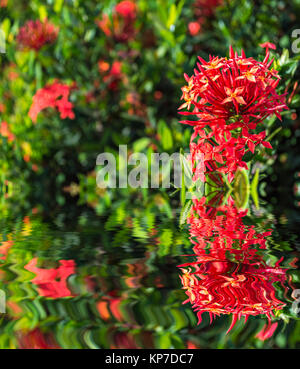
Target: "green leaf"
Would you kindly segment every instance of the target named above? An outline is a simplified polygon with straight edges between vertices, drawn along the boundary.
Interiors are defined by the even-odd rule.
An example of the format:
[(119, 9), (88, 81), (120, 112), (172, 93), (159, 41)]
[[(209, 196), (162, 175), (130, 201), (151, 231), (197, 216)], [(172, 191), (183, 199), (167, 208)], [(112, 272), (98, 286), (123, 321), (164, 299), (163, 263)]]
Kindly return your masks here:
[(158, 131), (163, 149), (166, 150), (170, 150), (173, 146), (173, 139), (171, 130), (169, 128), (164, 121), (159, 121), (158, 127)]
[(186, 222), (187, 219), (189, 215), (193, 204), (192, 200), (188, 200), (185, 205), (182, 209), (180, 215), (180, 221), (179, 219), (180, 226), (183, 226)]
[(146, 137), (145, 137), (143, 138), (142, 138), (134, 142), (136, 143), (133, 144), (133, 148), (134, 152), (140, 152), (144, 150), (149, 144), (150, 143), (150, 139)]
[(172, 4), (170, 10), (169, 16), (168, 18), (167, 27), (168, 29), (173, 25), (175, 24), (177, 16), (177, 9), (175, 4)]

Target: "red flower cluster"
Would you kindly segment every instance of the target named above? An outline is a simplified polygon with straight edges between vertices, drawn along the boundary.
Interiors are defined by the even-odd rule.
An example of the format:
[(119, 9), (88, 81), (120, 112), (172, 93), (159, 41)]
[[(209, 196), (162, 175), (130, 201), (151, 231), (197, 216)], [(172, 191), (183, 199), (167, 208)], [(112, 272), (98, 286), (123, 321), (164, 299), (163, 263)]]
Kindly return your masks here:
[[(235, 171), (239, 168), (247, 168), (246, 164), (242, 159), (246, 152), (246, 147), (253, 153), (256, 146), (262, 143), (266, 148), (271, 148), (270, 142), (264, 142), (265, 132), (254, 134), (249, 130), (254, 130), (258, 124), (263, 122), (266, 118), (274, 114), (279, 118), (282, 110), (287, 109), (284, 96), (276, 94), (276, 89), (280, 78), (276, 70), (270, 69), (273, 60), (269, 61), (269, 47), (266, 48), (266, 57), (262, 63), (252, 58), (246, 58), (244, 51), (240, 56), (230, 47), (230, 58), (210, 57), (209, 63), (198, 57), (201, 63), (197, 64), (199, 70), (195, 70), (192, 77), (184, 76), (189, 85), (182, 88), (184, 103), (179, 107), (189, 109), (193, 106), (193, 112), (180, 112), (184, 115), (195, 115), (198, 120), (185, 120), (181, 122), (194, 126), (195, 131), (191, 140), (191, 153), (204, 153), (206, 170), (227, 173), (229, 181), (233, 179)], [(192, 142), (198, 137), (198, 142)]]
[(247, 212), (238, 210), (230, 198), (227, 205), (214, 207), (205, 205), (205, 197), (200, 200), (193, 200), (193, 207), (188, 220), (190, 227), (191, 240), (194, 244), (194, 252), (196, 256), (196, 261), (192, 263), (187, 263), (179, 266), (183, 273), (180, 277), (188, 298), (184, 303), (190, 302), (197, 313), (198, 319), (198, 324), (200, 324), (203, 312), (208, 312), (211, 320), (220, 314), (232, 315), (232, 323), (227, 333), (231, 330), (237, 320), (243, 317), (247, 320), (249, 316), (266, 315), (269, 321), (268, 330), (271, 324), (271, 316), (274, 316), (274, 312), (283, 308), (285, 304), (276, 298), (274, 283), (278, 282), (286, 289), (284, 285), (287, 279), (286, 270), (280, 267), (281, 259), (273, 266), (267, 265), (258, 249), (265, 249), (266, 237), (270, 235), (270, 231), (261, 233), (256, 231), (253, 226), (245, 226), (242, 220)]
[(54, 25), (46, 20), (43, 22), (36, 20), (37, 21), (30, 20), (21, 28), (17, 37), (17, 42), (21, 48), (25, 48), (32, 49), (37, 51), (41, 48), (46, 44), (50, 44), (54, 42), (58, 35), (59, 29)]
[(122, 67), (122, 63), (118, 61), (114, 61), (111, 66), (106, 62), (102, 60), (101, 59), (98, 63), (98, 67), (101, 74), (102, 74), (104, 83), (106, 83), (109, 89), (113, 91), (115, 91), (118, 89), (119, 85), (123, 78)]
[(6, 7), (8, 2), (8, 0), (0, 0), (0, 7)]
[(45, 109), (49, 107), (53, 108), (57, 108), (60, 113), (61, 119), (71, 118), (69, 119), (74, 119), (75, 117), (73, 110), (73, 104), (68, 101), (69, 95), (71, 90), (75, 86), (69, 86), (56, 81), (51, 84), (47, 85), (41, 89), (39, 89), (33, 98), (33, 102), (29, 112), (29, 117), (35, 122), (37, 121), (37, 117), (40, 112)]
[(8, 142), (10, 142), (14, 141), (15, 137), (13, 133), (10, 131), (9, 126), (7, 122), (3, 121), (0, 126), (0, 135), (7, 138)]
[(41, 296), (47, 297), (58, 298), (67, 297), (72, 295), (67, 285), (67, 279), (70, 275), (75, 274), (75, 262), (72, 260), (59, 260), (60, 266), (56, 269), (43, 269), (37, 267), (37, 258), (33, 258), (24, 268), (27, 270), (37, 275), (31, 282), (38, 286), (38, 291)]
[(118, 42), (126, 42), (134, 38), (136, 34), (136, 31), (134, 27), (134, 22), (136, 18), (137, 8), (136, 4), (133, 1), (125, 0), (116, 5), (113, 11), (112, 18), (110, 18), (107, 14), (103, 14), (102, 19), (96, 21), (96, 22), (100, 29), (104, 32), (106, 36), (112, 37)]
[(123, 0), (125, 1), (122, 1), (115, 6), (115, 12), (121, 15), (125, 18), (128, 18), (135, 19), (136, 15), (136, 5), (134, 2), (127, 0)]

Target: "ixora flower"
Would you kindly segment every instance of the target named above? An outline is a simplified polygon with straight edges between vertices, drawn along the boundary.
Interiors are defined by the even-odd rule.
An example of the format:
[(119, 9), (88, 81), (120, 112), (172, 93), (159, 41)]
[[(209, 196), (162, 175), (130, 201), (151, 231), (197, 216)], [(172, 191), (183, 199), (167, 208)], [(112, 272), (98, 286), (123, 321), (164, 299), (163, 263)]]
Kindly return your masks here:
[(55, 269), (45, 269), (37, 267), (37, 258), (33, 258), (24, 268), (29, 271), (36, 274), (36, 277), (30, 281), (38, 286), (38, 291), (41, 296), (47, 297), (58, 298), (67, 297), (72, 295), (67, 285), (67, 279), (70, 275), (75, 274), (75, 264), (74, 260), (59, 260), (60, 266)]
[(280, 112), (287, 108), (285, 102), (285, 96), (276, 94), (276, 88), (279, 82), (280, 78), (277, 71), (270, 69), (273, 60), (269, 61), (269, 52), (267, 52), (263, 62), (256, 61), (255, 59), (246, 57), (243, 51), (240, 56), (230, 48), (230, 58), (210, 57), (208, 62), (199, 57), (198, 69), (192, 77), (185, 76), (188, 85), (182, 88), (183, 93), (182, 98), (185, 102), (181, 105), (180, 109), (194, 107), (193, 112), (181, 113), (187, 115), (194, 115), (199, 119), (196, 121), (182, 121), (185, 123), (200, 126), (212, 124), (215, 119), (223, 119), (227, 125), (234, 122), (236, 127), (240, 126), (249, 129), (253, 129), (266, 118), (274, 114), (281, 120)]
[(103, 14), (101, 19), (95, 21), (100, 29), (104, 32), (106, 36), (112, 37), (118, 42), (126, 42), (134, 38), (136, 34), (136, 31), (133, 24), (136, 18), (137, 8), (136, 4), (132, 1), (125, 0), (117, 4), (114, 9), (111, 17), (106, 14)]
[(194, 133), (191, 138), (190, 149), (192, 156), (196, 154), (204, 154), (206, 172), (212, 171), (227, 174), (228, 180), (232, 181), (237, 170), (243, 168), (247, 169), (247, 165), (243, 160), (244, 155), (249, 151), (254, 153), (256, 146), (261, 144), (267, 148), (272, 148), (269, 142), (265, 141), (266, 132), (252, 133), (258, 124), (274, 114), (280, 119), (280, 112), (287, 108), (285, 101), (285, 95), (278, 95), (275, 91), (280, 79), (276, 70), (270, 68), (273, 60), (269, 61), (269, 49), (273, 44), (262, 45), (266, 48), (266, 56), (262, 62), (246, 57), (243, 51), (240, 56), (230, 47), (230, 53), (229, 58), (210, 57), (208, 62), (199, 57), (198, 68), (191, 77), (185, 76), (188, 85), (182, 88), (184, 102), (179, 109), (193, 109), (193, 111), (180, 112), (184, 116), (195, 116), (196, 120), (184, 120), (180, 122), (194, 127)]
[(33, 102), (29, 112), (29, 117), (35, 122), (37, 121), (37, 117), (39, 113), (43, 110), (47, 108), (56, 108), (60, 113), (61, 119), (67, 119), (65, 118), (74, 119), (75, 115), (73, 111), (73, 104), (68, 100), (70, 92), (74, 87), (74, 84), (70, 86), (56, 81), (51, 84), (49, 84), (42, 88), (38, 90), (33, 98)]
[(46, 20), (42, 22), (38, 20), (34, 21), (30, 19), (20, 30), (17, 37), (17, 42), (19, 46), (24, 49), (32, 49), (37, 51), (42, 48), (46, 44), (50, 44), (54, 42), (57, 38), (59, 30), (56, 26)]
[(183, 288), (189, 298), (183, 303), (190, 302), (198, 317), (198, 325), (202, 320), (202, 313), (209, 313), (211, 322), (216, 316), (225, 315), (232, 315), (232, 322), (227, 333), (232, 329), (237, 320), (244, 317), (246, 322), (249, 316), (266, 316), (268, 320), (268, 326), (262, 334), (263, 338), (268, 338), (275, 330), (271, 324), (272, 317), (276, 311), (280, 310), (286, 305), (276, 297), (275, 283), (279, 284), (286, 290), (285, 282), (288, 280), (285, 268), (280, 267), (281, 259), (273, 266), (267, 264), (258, 250), (265, 249), (267, 236), (271, 235), (271, 231), (257, 232), (254, 227), (244, 225), (243, 218), (247, 215), (247, 211), (239, 211), (230, 197), (226, 205), (216, 206), (205, 205), (206, 198), (197, 200), (193, 200), (192, 210), (188, 218), (191, 240), (194, 245), (193, 250), (197, 261), (179, 265), (182, 273), (180, 277)]

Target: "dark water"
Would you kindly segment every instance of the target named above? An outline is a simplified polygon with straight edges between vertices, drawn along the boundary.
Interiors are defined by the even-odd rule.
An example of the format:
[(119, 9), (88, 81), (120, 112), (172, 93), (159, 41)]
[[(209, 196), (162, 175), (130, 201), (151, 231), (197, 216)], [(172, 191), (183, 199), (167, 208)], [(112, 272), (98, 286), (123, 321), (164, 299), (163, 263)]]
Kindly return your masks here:
[(105, 216), (99, 217), (89, 210), (83, 210), (76, 217), (62, 211), (47, 218), (37, 208), (25, 216), (7, 217), (0, 222), (1, 288), (6, 296), (5, 313), (1, 314), (0, 337), (0, 348), (229, 348), (275, 347), (284, 348), (299, 347), (300, 323), (297, 316), (299, 276), (297, 268), (299, 244), (297, 232), (298, 224), (281, 215), (276, 215), (268, 208), (238, 210), (231, 201), (217, 207), (206, 205), (200, 200), (195, 200), (184, 225), (179, 225), (179, 210), (157, 212), (150, 208), (126, 208), (121, 206)]

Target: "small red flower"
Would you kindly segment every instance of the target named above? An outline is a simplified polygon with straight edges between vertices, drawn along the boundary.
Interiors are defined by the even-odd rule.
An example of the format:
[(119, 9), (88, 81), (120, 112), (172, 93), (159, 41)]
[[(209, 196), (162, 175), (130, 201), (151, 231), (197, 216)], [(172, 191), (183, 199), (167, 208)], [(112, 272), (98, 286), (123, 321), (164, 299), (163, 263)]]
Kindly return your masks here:
[(7, 138), (8, 142), (10, 142), (14, 141), (15, 137), (13, 133), (10, 132), (9, 126), (7, 122), (3, 121), (0, 126), (0, 135)]
[(259, 45), (259, 46), (263, 48), (276, 50), (276, 48), (275, 44), (268, 42), (266, 42)]
[(99, 71), (103, 76), (103, 81), (107, 84), (109, 89), (113, 91), (115, 91), (118, 89), (119, 85), (123, 78), (122, 67), (122, 62), (116, 61), (113, 62), (111, 66), (107, 63), (102, 60), (98, 62)]
[(201, 29), (201, 25), (197, 22), (190, 22), (188, 26), (189, 31), (192, 36), (193, 36), (197, 35), (200, 31)]
[(134, 22), (136, 18), (137, 10), (136, 4), (132, 1), (124, 0), (126, 1), (122, 1), (116, 5), (113, 11), (112, 17), (110, 17), (106, 14), (103, 14), (101, 20), (95, 20), (100, 29), (104, 32), (106, 36), (114, 38), (116, 42), (127, 42), (135, 37), (136, 33), (136, 30), (134, 26)]
[(17, 37), (18, 46), (25, 49), (32, 49), (37, 51), (41, 48), (46, 44), (50, 44), (54, 42), (58, 35), (59, 29), (54, 25), (46, 20), (43, 22), (36, 20), (37, 21), (30, 20), (21, 28)]
[(125, 0), (123, 1), (122, 1), (115, 6), (115, 12), (121, 15), (125, 18), (130, 18), (134, 19), (136, 16), (136, 12), (137, 8), (135, 3), (133, 1)]
[(35, 122), (37, 121), (37, 117), (40, 112), (45, 109), (50, 107), (53, 108), (57, 108), (60, 113), (61, 119), (67, 119), (65, 118), (74, 119), (75, 115), (73, 111), (73, 104), (68, 100), (70, 92), (73, 86), (69, 86), (56, 81), (38, 90), (33, 98), (33, 102), (29, 112), (29, 117)]

